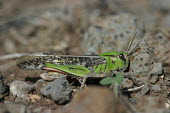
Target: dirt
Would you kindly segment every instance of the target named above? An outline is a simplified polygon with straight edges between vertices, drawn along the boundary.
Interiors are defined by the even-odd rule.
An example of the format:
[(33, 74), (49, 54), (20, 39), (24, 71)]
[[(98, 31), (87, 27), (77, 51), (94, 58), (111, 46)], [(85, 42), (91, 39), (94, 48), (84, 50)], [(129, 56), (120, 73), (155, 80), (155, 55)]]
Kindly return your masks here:
[[(0, 113), (4, 113), (8, 112), (15, 113), (53, 113), (57, 112), (62, 113), (73, 113), (77, 112), (82, 113), (136, 113), (145, 113), (149, 112), (154, 113), (170, 113), (170, 48), (169, 50), (170, 42), (170, 9), (168, 0), (163, 1), (159, 0), (145, 0), (139, 1), (133, 0), (119, 1), (107, 0), (103, 1), (93, 0), (68, 0), (45, 0), (37, 1), (31, 0), (27, 1), (21, 0), (1, 0), (0, 3), (0, 73)], [(122, 84), (123, 88), (134, 89), (134, 91), (124, 92), (118, 100), (114, 94), (108, 87), (99, 85), (100, 78), (96, 79), (87, 79), (87, 86), (80, 90), (79, 91), (80, 83), (74, 78), (67, 78), (68, 82), (64, 80), (53, 84), (54, 81), (46, 81), (42, 80), (40, 75), (44, 74), (47, 71), (33, 70), (22, 70), (16, 66), (17, 53), (21, 56), (24, 54), (37, 53), (45, 53), (61, 55), (79, 55), (96, 54), (104, 52), (121, 50), (123, 51), (127, 49), (129, 41), (134, 35), (135, 28), (137, 32), (137, 35), (130, 50), (132, 50), (136, 47), (140, 48), (131, 55), (133, 56), (130, 60), (130, 66), (128, 71), (133, 79), (125, 78)], [(63, 96), (59, 96), (53, 92), (59, 92)], [(43, 87), (45, 92), (42, 95), (41, 91)], [(63, 101), (64, 94), (68, 97)], [(7, 58), (7, 55), (11, 55), (13, 58)], [(60, 87), (59, 90), (55, 87)], [(56, 102), (57, 99), (60, 103)]]

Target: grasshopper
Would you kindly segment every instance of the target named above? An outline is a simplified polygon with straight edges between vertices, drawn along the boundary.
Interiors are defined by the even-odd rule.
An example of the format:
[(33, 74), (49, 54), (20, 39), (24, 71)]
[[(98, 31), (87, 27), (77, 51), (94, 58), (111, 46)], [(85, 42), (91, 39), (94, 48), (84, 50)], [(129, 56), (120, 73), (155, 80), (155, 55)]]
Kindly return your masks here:
[(24, 69), (43, 70), (48, 70), (53, 71), (66, 75), (73, 75), (77, 77), (81, 77), (85, 78), (91, 73), (96, 73), (98, 74), (103, 73), (107, 76), (109, 74), (115, 72), (113, 71), (123, 72), (126, 70), (129, 65), (129, 59), (132, 52), (128, 52), (133, 41), (137, 33), (136, 32), (133, 38), (132, 36), (132, 39), (129, 44), (127, 51), (115, 51), (102, 53), (97, 55), (83, 56), (63, 55), (58, 55), (40, 54), (26, 55), (19, 58), (16, 63), (18, 67)]

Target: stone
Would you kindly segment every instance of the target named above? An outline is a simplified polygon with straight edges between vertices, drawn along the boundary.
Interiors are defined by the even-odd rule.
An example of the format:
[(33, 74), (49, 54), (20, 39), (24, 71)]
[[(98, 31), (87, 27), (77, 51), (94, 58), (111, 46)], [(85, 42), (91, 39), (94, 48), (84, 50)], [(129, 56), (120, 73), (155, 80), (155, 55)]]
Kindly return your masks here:
[(10, 85), (10, 90), (11, 94), (15, 97), (15, 96), (21, 98), (28, 100), (29, 100), (29, 98), (27, 94), (31, 92), (31, 90), (32, 92), (34, 88), (33, 85), (30, 85), (24, 82), (17, 80), (13, 81)]
[(57, 104), (64, 104), (66, 103), (71, 99), (72, 89), (65, 76), (62, 76), (58, 77), (59, 78), (54, 80), (54, 81), (47, 83), (49, 84), (43, 85), (43, 86), (40, 90), (41, 94), (43, 94), (43, 95), (53, 99)]

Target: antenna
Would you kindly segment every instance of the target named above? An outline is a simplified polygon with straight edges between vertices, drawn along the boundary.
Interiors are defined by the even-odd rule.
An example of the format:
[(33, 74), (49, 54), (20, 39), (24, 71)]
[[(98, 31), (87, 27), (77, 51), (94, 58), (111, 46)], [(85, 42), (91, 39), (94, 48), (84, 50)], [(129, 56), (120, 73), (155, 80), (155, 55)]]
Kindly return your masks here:
[(128, 53), (133, 42), (137, 34), (136, 29), (135, 27), (135, 35), (131, 38), (130, 42), (126, 51), (127, 51), (127, 56), (128, 54)]

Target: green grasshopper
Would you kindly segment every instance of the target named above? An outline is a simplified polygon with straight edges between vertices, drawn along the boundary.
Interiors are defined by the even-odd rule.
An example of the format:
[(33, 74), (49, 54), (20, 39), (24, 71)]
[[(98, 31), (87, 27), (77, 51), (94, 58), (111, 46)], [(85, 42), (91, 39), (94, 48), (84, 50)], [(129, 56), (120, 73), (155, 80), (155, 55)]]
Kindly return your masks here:
[[(106, 75), (107, 75), (114, 72), (115, 71), (124, 72), (127, 68), (129, 65), (129, 56), (132, 54), (128, 52), (133, 40), (131, 40), (131, 42), (128, 47), (127, 51), (115, 51), (103, 53), (96, 55), (86, 56), (82, 56), (62, 55), (56, 55), (42, 54), (38, 54), (28, 55), (20, 57), (17, 61), (17, 66), (23, 69), (43, 70), (48, 70), (55, 71), (55, 72), (67, 75), (74, 75), (77, 77), (82, 77), (86, 78), (87, 75), (91, 73), (96, 73), (98, 74), (103, 73)], [(134, 39), (136, 35), (136, 32), (134, 36), (132, 39)]]

